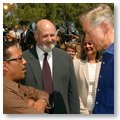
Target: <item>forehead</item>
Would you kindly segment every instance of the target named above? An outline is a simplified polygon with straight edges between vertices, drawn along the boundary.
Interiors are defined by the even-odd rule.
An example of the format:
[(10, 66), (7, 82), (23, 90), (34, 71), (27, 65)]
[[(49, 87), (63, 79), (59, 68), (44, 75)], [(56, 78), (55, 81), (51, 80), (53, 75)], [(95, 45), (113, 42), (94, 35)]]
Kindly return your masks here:
[(18, 56), (22, 54), (22, 50), (18, 47), (17, 46), (13, 46), (9, 48), (8, 49), (9, 53), (10, 51), (11, 56)]
[(50, 23), (46, 23), (42, 22), (41, 24), (41, 22), (37, 24), (37, 27), (38, 31), (42, 32), (40, 33), (47, 32), (56, 32), (56, 29), (54, 25)]
[(67, 51), (75, 51), (75, 49), (71, 47), (69, 47), (68, 46)]
[(83, 43), (89, 43), (94, 44), (92, 40), (88, 39), (85, 39)]
[(41, 33), (46, 32), (52, 32), (50, 33), (54, 32), (55, 32), (55, 31), (54, 27), (50, 26), (52, 27), (49, 26), (47, 26), (41, 29), (40, 30)]
[(88, 28), (92, 25), (90, 25), (90, 21), (89, 17), (86, 17), (82, 22), (82, 26), (84, 31), (86, 31), (88, 29), (90, 29)]
[(26, 27), (24, 26), (22, 26), (22, 29), (26, 29)]

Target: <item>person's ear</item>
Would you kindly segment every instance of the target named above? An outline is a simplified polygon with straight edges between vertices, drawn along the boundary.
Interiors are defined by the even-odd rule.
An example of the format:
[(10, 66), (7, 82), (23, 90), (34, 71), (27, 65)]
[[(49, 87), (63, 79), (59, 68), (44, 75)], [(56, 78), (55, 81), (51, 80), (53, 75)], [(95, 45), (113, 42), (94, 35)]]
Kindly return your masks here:
[(36, 42), (38, 39), (38, 32), (36, 31), (34, 31), (34, 36)]
[(3, 71), (8, 71), (8, 63), (5, 61), (3, 61)]
[(108, 23), (103, 21), (100, 25), (105, 35), (107, 33), (109, 29), (109, 27)]

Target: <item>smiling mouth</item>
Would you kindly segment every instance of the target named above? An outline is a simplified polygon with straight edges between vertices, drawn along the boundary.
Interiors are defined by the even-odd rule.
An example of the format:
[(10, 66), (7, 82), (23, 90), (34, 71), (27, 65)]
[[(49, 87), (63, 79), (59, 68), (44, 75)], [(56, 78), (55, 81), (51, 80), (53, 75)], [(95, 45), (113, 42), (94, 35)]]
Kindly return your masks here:
[(90, 48), (88, 49), (85, 50), (87, 51), (91, 51), (93, 49)]
[(23, 68), (22, 71), (25, 72), (26, 72), (26, 68)]

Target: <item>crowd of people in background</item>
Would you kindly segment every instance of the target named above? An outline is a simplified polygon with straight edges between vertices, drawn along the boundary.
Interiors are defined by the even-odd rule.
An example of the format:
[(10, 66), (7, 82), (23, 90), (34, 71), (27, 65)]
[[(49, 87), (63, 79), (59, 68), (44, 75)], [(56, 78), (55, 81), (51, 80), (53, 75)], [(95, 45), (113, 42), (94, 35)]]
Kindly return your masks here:
[(3, 37), (3, 41), (9, 41), (14, 40), (18, 42), (22, 49), (22, 51), (24, 51), (32, 47), (35, 43), (34, 37), (33, 30), (30, 29), (26, 26), (28, 25), (22, 25), (22, 26), (21, 30), (18, 25), (16, 25), (12, 28), (9, 30), (5, 27), (5, 24), (4, 26)]
[[(26, 25), (22, 25), (20, 33), (18, 25), (15, 25), (12, 29), (8, 30), (4, 24), (3, 37), (3, 44), (9, 44), (13, 41), (14, 45), (7, 47), (5, 53), (9, 47), (15, 47), (16, 52), (19, 49), (22, 58), (13, 58), (9, 56), (11, 58), (5, 58), (4, 63), (4, 72), (6, 72), (4, 75), (7, 79), (11, 78), (12, 82), (14, 78), (6, 77), (8, 70), (12, 69), (7, 68), (11, 61), (19, 62), (21, 60), (26, 71), (23, 78), (15, 78), (15, 82), (20, 80), (20, 84), (27, 86), (33, 86), (34, 88), (29, 88), (32, 92), (28, 92), (25, 97), (26, 97), (28, 93), (32, 94), (33, 92), (34, 90), (37, 95), (37, 91), (41, 95), (41, 90), (45, 91), (43, 98), (45, 94), (45, 102), (39, 103), (45, 107), (42, 109), (36, 110), (34, 111), (34, 104), (35, 101), (39, 100), (37, 96), (32, 97), (28, 97), (27, 103), (23, 103), (27, 106), (25, 111), (30, 107), (30, 113), (39, 113), (62, 114), (114, 114), (114, 26), (113, 13), (109, 6), (104, 4), (101, 4), (89, 11), (84, 14), (80, 15), (80, 22), (83, 28), (84, 35), (80, 35), (77, 29), (72, 30), (73, 22), (67, 29), (66, 33), (62, 26), (56, 26), (50, 21), (46, 19), (39, 20), (35, 25), (34, 29), (30, 28), (30, 30)], [(44, 54), (47, 53), (47, 60), (49, 65), (52, 82), (52, 92), (48, 94), (44, 87), (43, 74)], [(9, 113), (11, 108), (6, 105), (4, 113)], [(15, 111), (15, 110), (11, 113), (21, 113), (21, 110)], [(18, 48), (15, 43), (16, 42), (19, 46)], [(14, 55), (14, 51), (10, 52)], [(16, 86), (20, 86), (16, 84), (12, 83)], [(47, 113), (45, 110), (48, 108)], [(14, 73), (10, 73), (11, 76)], [(28, 88), (22, 88), (27, 90)], [(9, 109), (8, 112), (6, 109)], [(31, 107), (32, 103), (32, 109)]]

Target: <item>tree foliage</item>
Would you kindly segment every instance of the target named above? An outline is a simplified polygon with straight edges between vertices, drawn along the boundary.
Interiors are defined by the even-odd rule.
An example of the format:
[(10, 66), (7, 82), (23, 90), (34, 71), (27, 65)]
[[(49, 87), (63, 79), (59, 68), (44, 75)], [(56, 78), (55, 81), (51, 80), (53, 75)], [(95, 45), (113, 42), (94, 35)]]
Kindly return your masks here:
[[(10, 10), (12, 11), (12, 16), (8, 16), (11, 17), (12, 17), (12, 21), (13, 25), (18, 24), (20, 25), (25, 24), (30, 24), (31, 22), (35, 22), (40, 19), (45, 18), (49, 19), (55, 23), (56, 25), (59, 24), (63, 24), (67, 21), (71, 21), (75, 23), (76, 27), (80, 28), (79, 27), (79, 22), (78, 18), (81, 13), (83, 13), (91, 7), (92, 7), (99, 3), (20, 3), (16, 4), (14, 3), (11, 8), (10, 8), (6, 11), (7, 10), (3, 10), (3, 20), (4, 24), (9, 25), (9, 22), (8, 17), (6, 17), (7, 12)], [(105, 3), (108, 4), (109, 4), (112, 9), (114, 10), (114, 4), (110, 3)]]

